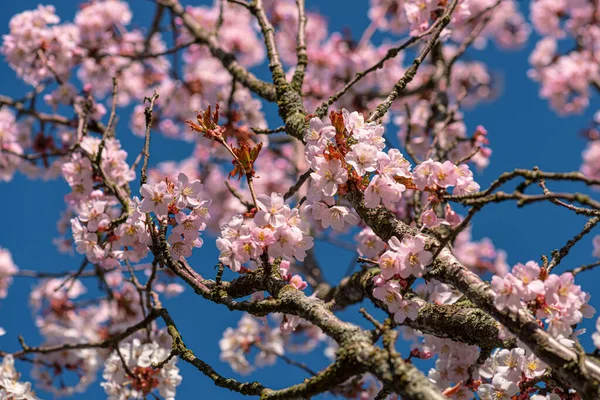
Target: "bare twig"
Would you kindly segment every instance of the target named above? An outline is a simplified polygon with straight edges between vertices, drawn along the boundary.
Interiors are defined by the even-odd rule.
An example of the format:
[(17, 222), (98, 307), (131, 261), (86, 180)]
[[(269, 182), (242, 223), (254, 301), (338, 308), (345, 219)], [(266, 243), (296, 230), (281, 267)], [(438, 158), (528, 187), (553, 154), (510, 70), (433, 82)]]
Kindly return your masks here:
[(559, 250), (554, 250), (552, 253), (552, 257), (547, 267), (547, 270), (550, 271), (559, 264), (564, 257), (567, 256), (572, 247), (579, 241), (597, 225), (600, 221), (600, 217), (592, 217), (587, 220), (582, 230), (572, 238)]
[(385, 100), (378, 105), (370, 115), (367, 121), (370, 122), (375, 121), (383, 117), (387, 112), (396, 98), (404, 91), (408, 83), (410, 83), (416, 74), (420, 65), (424, 60), (431, 50), (439, 37), (443, 29), (447, 26), (450, 21), (452, 12), (453, 12), (459, 0), (453, 0), (449, 5), (445, 13), (439, 20), (431, 35), (431, 37), (424, 46), (417, 58), (414, 59), (412, 65), (407, 70), (403, 76), (394, 86), (392, 90)]
[(284, 195), (284, 200), (287, 200), (293, 196), (302, 186), (311, 175), (314, 171), (311, 169), (309, 169), (299, 177), (297, 181)]
[(574, 276), (582, 272), (584, 272), (595, 268), (596, 267), (600, 266), (600, 261), (599, 261), (589, 264), (578, 267), (566, 272), (571, 272)]
[(402, 51), (417, 43), (422, 38), (431, 34), (439, 22), (439, 20), (424, 32), (416, 36), (411, 37), (399, 46), (389, 49), (384, 57), (375, 64), (363, 71), (356, 73), (354, 77), (341, 89), (331, 96), (316, 109), (315, 114), (318, 118), (322, 118), (326, 115), (328, 107), (340, 98), (357, 83), (370, 73), (371, 73), (384, 67), (385, 62), (394, 58)]
[(143, 152), (144, 156), (143, 163), (141, 171), (140, 184), (141, 186), (147, 182), (147, 172), (148, 162), (150, 154), (150, 137), (152, 122), (152, 116), (154, 105), (159, 96), (159, 94), (155, 91), (152, 96), (144, 99), (144, 101), (149, 101), (149, 106), (146, 107), (144, 112), (145, 114), (146, 131), (145, 132), (145, 140)]

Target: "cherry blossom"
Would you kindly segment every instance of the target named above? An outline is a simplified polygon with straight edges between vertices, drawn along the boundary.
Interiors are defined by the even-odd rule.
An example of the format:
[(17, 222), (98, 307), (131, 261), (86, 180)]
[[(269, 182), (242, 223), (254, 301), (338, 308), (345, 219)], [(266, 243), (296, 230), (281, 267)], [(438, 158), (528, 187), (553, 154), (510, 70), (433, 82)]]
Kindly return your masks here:
[[(547, 380), (548, 362), (561, 385), (567, 381), (558, 367), (570, 351), (579, 351), (583, 320), (594, 316), (591, 297), (574, 277), (588, 268), (567, 267), (567, 258), (555, 269), (530, 261), (508, 266), (508, 253), (496, 248), (490, 239), (472, 236), (473, 213), (493, 202), (516, 200), (528, 207), (540, 199), (535, 179), (522, 170), (503, 175), (488, 189), (474, 178), (501, 154), (490, 141), (502, 133), (465, 110), (502, 94), (496, 64), (482, 61), (480, 50), (492, 41), (499, 49), (530, 48), (528, 77), (539, 85), (539, 97), (561, 116), (587, 111), (600, 81), (598, 11), (590, 2), (539, 0), (532, 2), (526, 19), (515, 0), (495, 1), (370, 0), (366, 14), (371, 23), (364, 32), (331, 32), (327, 17), (293, 0), (253, 2), (246, 7), (239, 2), (215, 1), (212, 5), (191, 6), (175, 1), (158, 4), (152, 26), (139, 26), (134, 7), (124, 0), (95, 0), (81, 5), (71, 20), (62, 21), (51, 4), (13, 15), (0, 49), (10, 67), (33, 91), (13, 97), (0, 96), (0, 181), (9, 182), (19, 173), (30, 179), (63, 179), (68, 185), (53, 244), (62, 252), (83, 258), (79, 270), (19, 271), (9, 251), (0, 247), (0, 298), (5, 298), (14, 279), (35, 278), (28, 300), (42, 344), (1, 353), (0, 397), (37, 399), (30, 383), (21, 381), (13, 362), (31, 361), (36, 388), (59, 396), (81, 394), (102, 374), (102, 387), (110, 399), (158, 397), (173, 399), (182, 380), (170, 339), (185, 347), (165, 313), (172, 304), (164, 299), (182, 293), (188, 282), (200, 298), (247, 311), (235, 326), (226, 328), (219, 343), (220, 359), (241, 375), (283, 360), (297, 367), (290, 354), (313, 352), (322, 342), (335, 370), (347, 353), (346, 332), (354, 329), (338, 312), (360, 301), (381, 308), (409, 343), (410, 351), (402, 357), (353, 333), (357, 345), (389, 352), (390, 364), (412, 369), (414, 359), (435, 359), (427, 374), (410, 372), (419, 385), (453, 399), (547, 399), (578, 396)], [(600, 174), (600, 111), (584, 133), (581, 174), (549, 175), (552, 184), (566, 177), (592, 187)], [(327, 388), (336, 396), (369, 399), (395, 387), (382, 386), (381, 370), (357, 361), (361, 375)], [(358, 253), (341, 283), (329, 282), (334, 266), (318, 262), (322, 241)], [(438, 324), (474, 311), (487, 337), (459, 333)], [(157, 162), (155, 134), (162, 140), (183, 142), (186, 153), (174, 161)], [(130, 133), (153, 143), (150, 148), (124, 150)], [(258, 390), (256, 385), (239, 384), (225, 373), (218, 380), (241, 391)], [(532, 344), (523, 337), (523, 321), (541, 327)], [(205, 256), (204, 243), (218, 250), (218, 262), (194, 263)], [(283, 128), (271, 126), (269, 103), (278, 108)], [(427, 275), (435, 252), (437, 272), (451, 266), (451, 274)], [(429, 324), (421, 324), (421, 313), (440, 308)], [(497, 339), (517, 344), (493, 349), (486, 343)], [(591, 339), (600, 349), (600, 318)], [(600, 236), (595, 236), (592, 257), (600, 257)], [(425, 55), (414, 61), (409, 45)], [(533, 28), (536, 42), (524, 47)], [(583, 370), (588, 359), (572, 367)], [(268, 63), (267, 75), (257, 72)], [(594, 209), (591, 198), (582, 205)]]
[(338, 186), (346, 182), (348, 178), (348, 174), (346, 170), (342, 168), (342, 164), (340, 160), (335, 159), (330, 161), (322, 161), (318, 163), (316, 171), (311, 174), (311, 178), (315, 184), (315, 189), (320, 190), (324, 196), (331, 196), (335, 195), (338, 189)]
[(258, 203), (261, 208), (255, 215), (255, 221), (259, 226), (270, 225), (275, 228), (282, 226), (286, 223), (286, 219), (283, 213), (285, 208), (289, 210), (290, 207), (284, 206), (283, 196), (278, 193), (272, 193), (271, 196), (261, 195), (257, 196)]
[[(179, 369), (176, 365), (177, 358), (172, 358), (159, 369), (153, 368), (153, 364), (161, 363), (166, 360), (170, 353), (170, 348), (165, 348), (155, 341), (148, 343), (143, 343), (135, 337), (130, 343), (122, 343), (119, 347), (120, 356), (116, 351), (109, 356), (105, 363), (102, 376), (105, 381), (101, 384), (109, 398), (114, 399), (134, 397), (144, 397), (154, 392), (159, 393), (164, 399), (175, 399), (176, 387), (180, 385), (182, 379), (179, 373)], [(129, 377), (130, 371), (134, 375)], [(123, 364), (127, 366), (126, 370)]]
[(370, 227), (366, 227), (357, 234), (355, 238), (358, 243), (357, 252), (362, 256), (371, 258), (375, 258), (384, 250), (385, 244), (372, 230)]
[(375, 171), (377, 164), (377, 148), (374, 147), (365, 143), (359, 143), (352, 147), (352, 149), (346, 156), (346, 162), (354, 167), (357, 173), (361, 176), (368, 172), (372, 172)]
[(483, 384), (479, 387), (478, 392), (483, 400), (510, 400), (513, 396), (519, 392), (518, 386), (513, 382), (499, 375), (494, 377), (491, 384)]
[(177, 194), (177, 200), (176, 204), (179, 209), (184, 208), (189, 205), (192, 208), (197, 208), (200, 204), (201, 200), (199, 197), (202, 189), (202, 185), (199, 180), (195, 180), (190, 182), (188, 178), (184, 173), (180, 173), (177, 179), (177, 185), (175, 190)]
[(491, 281), (492, 287), (495, 293), (495, 306), (501, 309), (507, 308), (514, 312), (518, 311), (521, 307), (520, 294), (522, 290), (522, 282), (510, 274), (508, 274), (502, 278), (497, 276), (493, 276)]
[(18, 272), (18, 268), (14, 263), (10, 251), (1, 247), (0, 248), (0, 298), (6, 298), (8, 289), (12, 282), (12, 278), (11, 276)]
[(28, 400), (39, 400), (32, 388), (30, 382), (19, 382), (20, 375), (16, 370), (14, 366), (14, 358), (11, 354), (4, 356), (2, 363), (0, 366), (0, 396), (3, 398), (11, 399), (9, 398)]
[(402, 278), (406, 278), (412, 275), (416, 277), (422, 276), (426, 266), (432, 261), (432, 254), (428, 251), (424, 249), (425, 243), (423, 238), (419, 236), (414, 237), (405, 237), (401, 242), (395, 237), (391, 238), (389, 244), (390, 248), (396, 252), (399, 259), (399, 273)]
[(156, 185), (144, 184), (140, 189), (140, 193), (143, 197), (143, 199), (140, 207), (140, 211), (148, 213), (148, 212), (152, 212), (161, 217), (168, 215), (168, 205), (173, 200), (174, 196), (169, 192), (167, 183), (163, 181)]

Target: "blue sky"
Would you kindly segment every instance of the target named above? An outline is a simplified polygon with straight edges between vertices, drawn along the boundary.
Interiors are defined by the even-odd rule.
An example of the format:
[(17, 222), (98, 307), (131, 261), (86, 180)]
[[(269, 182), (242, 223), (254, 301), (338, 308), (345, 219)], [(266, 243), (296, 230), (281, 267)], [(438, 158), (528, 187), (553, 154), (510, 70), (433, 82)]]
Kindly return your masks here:
[[(470, 52), (469, 57), (487, 62), (504, 85), (496, 102), (481, 105), (466, 113), (467, 126), (471, 132), (480, 123), (488, 130), (493, 153), (490, 166), (475, 179), (484, 187), (502, 172), (516, 168), (531, 168), (536, 165), (544, 170), (555, 171), (578, 170), (585, 142), (577, 132), (587, 125), (595, 110), (591, 109), (581, 116), (561, 118), (554, 114), (538, 96), (538, 85), (525, 75), (528, 68), (527, 58), (534, 45), (534, 35), (522, 50), (511, 52), (497, 51), (492, 45), (487, 50)], [(10, 249), (19, 268), (55, 271), (76, 268), (80, 259), (57, 254), (50, 240), (57, 235), (55, 223), (64, 206), (63, 197), (69, 187), (62, 181), (31, 181), (18, 174), (10, 184), (0, 183), (0, 207), (3, 224), (0, 234), (0, 246)], [(497, 247), (507, 251), (510, 264), (539, 259), (540, 255), (559, 247), (580, 230), (586, 220), (547, 203), (521, 209), (509, 203), (487, 207), (474, 218), (474, 238), (490, 237)], [(188, 344), (198, 357), (212, 365), (221, 375), (239, 377), (219, 360), (218, 342), (225, 327), (236, 324), (241, 315), (202, 300), (188, 290), (182, 296), (165, 302)], [(9, 291), (9, 297), (0, 302), (0, 325), (9, 332), (0, 339), (0, 349), (17, 350), (16, 334), (22, 334), (29, 344), (39, 343), (40, 338), (34, 325), (27, 305), (30, 288), (34, 281), (27, 278), (18, 278)], [(328, 17), (331, 31), (351, 27), (354, 32), (361, 32), (368, 23), (366, 15), (367, 2), (354, 1), (351, 10), (343, 0), (316, 1), (307, 0), (308, 9), (319, 10)], [(188, 366), (180, 363), (184, 380), (178, 391), (178, 398), (207, 398), (236, 399), (242, 396), (215, 387), (210, 380)], [(307, 375), (279, 361), (276, 366), (265, 368), (244, 379), (261, 381), (264, 385), (275, 388), (300, 382)], [(333, 281), (344, 273), (353, 254), (317, 241), (317, 252), (326, 277)], [(151, 164), (185, 156), (189, 153), (189, 145), (168, 140), (155, 134), (153, 138)], [(190, 263), (201, 273), (210, 278), (217, 253), (213, 240), (205, 237), (205, 246), (196, 252)], [(23, 95), (27, 89), (3, 60), (0, 64), (0, 93), (16, 97)], [(577, 246), (559, 268), (560, 272), (592, 261), (590, 239)], [(7, 33), (9, 18), (16, 13), (36, 7), (38, 1), (22, 0), (18, 2), (3, 2), (3, 11), (0, 15), (0, 33)], [(141, 149), (142, 140), (128, 132), (127, 119), (124, 115), (118, 128), (118, 135), (125, 149), (134, 155)], [(132, 1), (135, 25), (145, 25), (152, 15), (153, 6), (151, 1)], [(600, 310), (600, 296), (594, 289), (594, 281), (600, 277), (600, 273), (589, 272), (578, 279), (584, 290), (592, 293), (592, 305)], [(77, 8), (73, 0), (55, 0), (55, 7), (63, 20), (71, 20)], [(297, 357), (318, 369), (326, 364), (320, 348), (310, 355)], [(88, 393), (90, 399), (100, 399), (106, 397), (96, 381)], [(343, 312), (342, 317), (361, 323), (355, 307)], [(268, 106), (270, 127), (280, 126), (275, 110)], [(589, 330), (583, 341), (585, 347), (591, 346), (589, 335), (593, 329), (593, 320), (584, 324)], [(266, 79), (267, 68), (261, 67), (256, 72)], [(29, 365), (20, 363), (19, 368), (27, 376)], [(567, 190), (575, 186), (561, 185), (551, 188)], [(189, 2), (193, 5), (203, 4), (207, 1)], [(48, 394), (40, 392), (41, 398), (50, 398)]]

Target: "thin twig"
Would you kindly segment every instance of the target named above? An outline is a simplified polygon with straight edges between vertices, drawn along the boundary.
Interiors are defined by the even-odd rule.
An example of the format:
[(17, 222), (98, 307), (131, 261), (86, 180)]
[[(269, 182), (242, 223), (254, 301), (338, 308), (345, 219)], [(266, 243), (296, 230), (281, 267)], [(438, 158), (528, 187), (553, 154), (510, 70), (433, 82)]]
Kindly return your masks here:
[(237, 199), (246, 207), (250, 210), (253, 206), (253, 205), (245, 200), (241, 194), (226, 180), (225, 180), (224, 184), (232, 195)]
[(452, 0), (443, 16), (440, 19), (432, 33), (432, 37), (427, 42), (417, 57), (413, 61), (412, 65), (398, 81), (394, 86), (392, 90), (385, 100), (378, 105), (370, 115), (367, 122), (373, 122), (383, 117), (387, 112), (396, 98), (401, 94), (417, 73), (419, 67), (431, 50), (438, 39), (442, 31), (450, 22), (452, 12), (453, 12), (459, 0)]
[(574, 276), (582, 272), (590, 270), (595, 268), (596, 267), (600, 266), (600, 259), (599, 261), (589, 264), (580, 266), (569, 271), (566, 271), (572, 273)]
[(567, 256), (572, 247), (579, 241), (597, 225), (600, 221), (600, 217), (593, 217), (587, 220), (582, 230), (565, 244), (560, 250), (554, 250), (552, 253), (552, 258), (548, 265), (547, 270), (550, 271), (559, 264), (564, 257)]
[(293, 366), (297, 367), (303, 370), (309, 374), (309, 375), (316, 376), (318, 373), (313, 370), (305, 364), (301, 362), (294, 360), (290, 358), (284, 354), (279, 353), (273, 350), (267, 348), (258, 342), (253, 344), (260, 350), (266, 353), (272, 354), (276, 356), (286, 363)]
[(424, 32), (416, 36), (411, 37), (399, 46), (389, 49), (384, 57), (372, 66), (361, 72), (356, 73), (354, 77), (341, 89), (331, 96), (316, 109), (315, 114), (318, 118), (323, 118), (326, 114), (329, 107), (340, 98), (357, 83), (370, 73), (383, 68), (385, 62), (396, 57), (400, 52), (408, 48), (416, 43), (421, 39), (431, 33), (437, 25), (437, 22)]
[(311, 169), (309, 169), (299, 177), (297, 182), (284, 194), (284, 200), (287, 200), (293, 196), (302, 186), (311, 175), (314, 171)]
[(141, 172), (140, 182), (140, 186), (147, 182), (147, 172), (148, 162), (150, 154), (150, 137), (152, 122), (152, 114), (154, 105), (159, 96), (159, 95), (155, 90), (151, 97), (147, 97), (143, 100), (149, 102), (149, 106), (146, 107), (144, 112), (145, 114), (145, 122), (146, 126), (145, 137), (145, 141), (143, 151), (144, 157)]

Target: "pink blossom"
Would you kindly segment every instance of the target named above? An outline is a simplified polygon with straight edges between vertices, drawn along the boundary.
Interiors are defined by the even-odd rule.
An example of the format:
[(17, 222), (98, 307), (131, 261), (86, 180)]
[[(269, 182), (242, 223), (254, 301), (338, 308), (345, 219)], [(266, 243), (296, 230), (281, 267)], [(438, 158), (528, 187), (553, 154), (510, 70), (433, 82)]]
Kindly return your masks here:
[(600, 140), (593, 140), (588, 143), (586, 148), (582, 154), (583, 159), (583, 163), (580, 169), (582, 173), (590, 177), (595, 178), (600, 177)]
[(519, 388), (516, 383), (503, 377), (500, 375), (496, 375), (492, 380), (492, 384), (483, 384), (479, 386), (478, 392), (483, 399), (487, 399), (488, 398), (498, 400), (510, 400), (513, 396), (519, 392)]
[(375, 171), (377, 164), (377, 148), (364, 143), (358, 143), (352, 147), (352, 150), (347, 154), (345, 158), (348, 164), (352, 165), (355, 169), (359, 176), (362, 176), (369, 172)]
[(376, 207), (380, 204), (381, 200), (387, 208), (393, 208), (395, 203), (397, 203), (401, 198), (402, 194), (407, 188), (403, 185), (398, 183), (392, 178), (386, 175), (379, 174), (373, 177), (364, 193), (365, 201), (365, 205), (368, 207)]
[(78, 217), (80, 221), (86, 224), (87, 229), (91, 232), (102, 231), (108, 228), (110, 224), (110, 218), (105, 212), (107, 205), (107, 201), (96, 201), (92, 200), (84, 205), (87, 209), (85, 209), (80, 213)]
[(373, 289), (373, 297), (385, 303), (390, 313), (396, 312), (401, 305), (403, 299), (400, 293), (400, 286), (397, 282), (393, 281), (387, 281), (383, 286), (379, 286)]
[(241, 264), (236, 258), (233, 251), (233, 246), (231, 242), (227, 239), (221, 238), (217, 238), (216, 243), (218, 250), (220, 251), (219, 260), (221, 262), (235, 272), (237, 272), (240, 270)]
[(253, 241), (257, 243), (260, 247), (266, 247), (275, 242), (276, 241), (273, 230), (268, 228), (254, 228), (251, 233)]
[(168, 206), (173, 199), (173, 195), (168, 192), (168, 187), (166, 182), (162, 181), (155, 185), (145, 184), (140, 188), (140, 192), (143, 198), (140, 208), (141, 211), (146, 213), (153, 212), (159, 217), (165, 217), (168, 213)]
[(292, 333), (298, 326), (301, 322), (301, 318), (297, 316), (293, 315), (289, 315), (285, 314), (283, 318), (282, 322), (280, 326), (281, 333), (284, 335), (288, 335)]
[(407, 278), (411, 275), (417, 277), (421, 277), (426, 267), (432, 261), (432, 253), (424, 249), (425, 243), (424, 238), (420, 236), (412, 237), (407, 236), (401, 242), (394, 236), (389, 242), (390, 248), (398, 253), (399, 263), (399, 275), (403, 278)]
[(520, 293), (522, 292), (522, 282), (509, 273), (502, 278), (496, 275), (492, 277), (491, 285), (495, 295), (494, 298), (494, 305), (500, 310), (508, 309), (513, 312), (517, 312), (521, 307)]
[(520, 360), (520, 365), (519, 367), (523, 374), (529, 379), (533, 379), (538, 377), (542, 375), (546, 372), (547, 365), (542, 361), (534, 354), (531, 354), (527, 356), (523, 356)]
[(287, 222), (283, 211), (290, 208), (284, 204), (283, 196), (278, 193), (272, 193), (270, 196), (264, 195), (257, 196), (257, 201), (260, 208), (257, 212), (254, 218), (255, 223), (260, 226), (269, 225), (273, 226), (275, 228), (282, 226)]
[(256, 242), (252, 240), (252, 236), (244, 236), (236, 239), (232, 244), (232, 249), (235, 259), (241, 263), (246, 263), (251, 259), (255, 259), (261, 255), (263, 251), (262, 247), (258, 246)]
[(319, 163), (316, 172), (311, 173), (311, 177), (315, 185), (316, 189), (320, 190), (326, 196), (333, 196), (337, 191), (337, 186), (346, 182), (348, 178), (348, 172), (343, 168), (340, 160), (334, 159), (329, 161), (323, 161)]
[(433, 228), (439, 226), (444, 220), (440, 218), (436, 215), (435, 211), (433, 208), (429, 208), (421, 214), (421, 221), (423, 225), (429, 228)]
[(302, 233), (297, 229), (287, 226), (283, 226), (275, 230), (274, 236), (276, 240), (274, 243), (269, 246), (268, 253), (270, 257), (278, 257), (285, 256), (291, 258), (294, 256), (295, 248), (302, 238)]
[(498, 367), (496, 368), (496, 372), (506, 379), (514, 382), (519, 381), (521, 374), (520, 366), (525, 355), (525, 351), (520, 348), (515, 348), (510, 350), (506, 349), (501, 349), (495, 356)]
[(366, 227), (356, 235), (355, 239), (358, 243), (357, 253), (362, 256), (371, 258), (375, 258), (383, 251), (385, 247), (385, 243), (374, 233), (370, 227)]
[(445, 161), (444, 163), (434, 162), (432, 166), (432, 172), (434, 176), (434, 182), (439, 186), (445, 188), (457, 185), (459, 176), (459, 172), (457, 171), (457, 167), (450, 161)]
[(593, 251), (592, 255), (595, 257), (600, 258), (600, 235), (596, 235), (593, 239), (592, 241), (593, 243)]
[(313, 237), (307, 235), (303, 235), (302, 240), (298, 241), (295, 247), (294, 256), (298, 261), (304, 261), (306, 255), (306, 251), (310, 249), (314, 246), (314, 241)]
[(408, 178), (412, 176), (410, 170), (411, 166), (409, 162), (404, 157), (400, 151), (396, 149), (390, 149), (387, 153), (379, 152), (378, 155), (378, 168), (381, 173), (391, 176), (398, 176)]
[(419, 190), (423, 190), (427, 187), (432, 187), (436, 184), (436, 179), (435, 172), (436, 174), (435, 163), (433, 160), (430, 159), (423, 162), (416, 167), (413, 173), (413, 180), (415, 184)]
[(322, 227), (326, 228), (330, 226), (334, 229), (338, 231), (343, 231), (347, 225), (357, 225), (360, 221), (359, 217), (354, 214), (348, 207), (340, 206), (332, 206), (334, 207), (329, 207), (324, 210), (322, 216)]
[(299, 290), (303, 290), (307, 287), (307, 283), (303, 280), (301, 276), (296, 274), (291, 277), (290, 281), (290, 285), (294, 287)]
[[(304, 137), (305, 142), (309, 145), (313, 145), (319, 143), (327, 142), (335, 136), (335, 128), (331, 125), (325, 124), (321, 119), (317, 118), (312, 118), (309, 122), (309, 127)], [(322, 144), (317, 146), (322, 147)]]
[(539, 295), (544, 294), (545, 290), (544, 283), (539, 278), (540, 272), (540, 268), (538, 264), (532, 261), (530, 261), (525, 264), (518, 264), (513, 267), (512, 273), (516, 278), (520, 280), (522, 284), (518, 286), (521, 291), (520, 296), (526, 301), (534, 300)]
[(450, 204), (446, 204), (445, 211), (445, 222), (449, 224), (450, 226), (455, 227), (460, 224), (462, 220), (458, 214), (451, 208)]
[(191, 208), (195, 208), (199, 206), (201, 202), (200, 197), (200, 193), (202, 190), (203, 186), (199, 180), (194, 180), (190, 182), (188, 176), (181, 172), (178, 176), (176, 183), (176, 203), (177, 207), (181, 209), (190, 206)]
[(401, 324), (408, 318), (410, 320), (414, 320), (418, 317), (419, 303), (406, 299), (402, 299), (397, 309), (394, 313), (394, 322)]
[(379, 266), (381, 270), (381, 275), (385, 280), (390, 279), (399, 272), (399, 262), (397, 253), (393, 251), (387, 251), (381, 255), (378, 261)]
[(343, 109), (342, 112), (346, 129), (351, 134), (357, 132), (365, 126), (365, 123), (363, 115), (356, 111), (350, 113), (347, 109)]

